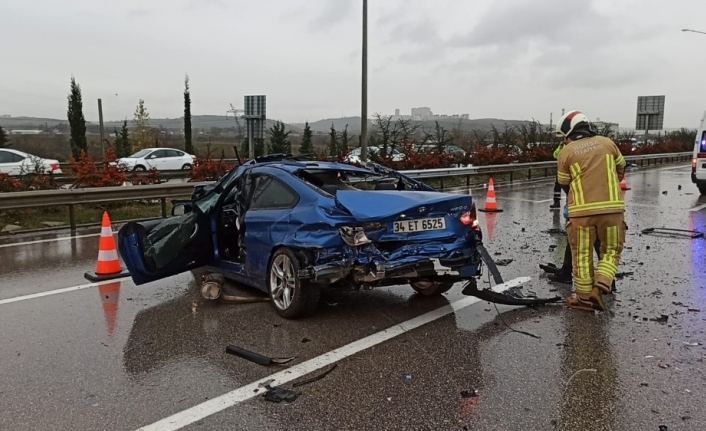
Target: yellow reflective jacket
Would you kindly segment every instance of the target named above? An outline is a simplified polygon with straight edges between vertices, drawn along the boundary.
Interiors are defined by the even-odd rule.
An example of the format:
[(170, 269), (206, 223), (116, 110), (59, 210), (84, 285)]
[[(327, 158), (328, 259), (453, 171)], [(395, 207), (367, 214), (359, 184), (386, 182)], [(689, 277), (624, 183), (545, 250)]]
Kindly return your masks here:
[(553, 153), (553, 155), (554, 159), (558, 159), (559, 156), (565, 145), (565, 144), (562, 143), (557, 147)]
[(601, 136), (595, 136), (572, 141), (565, 146), (558, 157), (558, 182), (562, 185), (569, 185), (570, 189), (567, 201), (570, 218), (603, 214), (622, 213), (625, 207), (619, 184), (624, 175), (626, 163), (618, 148), (611, 139)]

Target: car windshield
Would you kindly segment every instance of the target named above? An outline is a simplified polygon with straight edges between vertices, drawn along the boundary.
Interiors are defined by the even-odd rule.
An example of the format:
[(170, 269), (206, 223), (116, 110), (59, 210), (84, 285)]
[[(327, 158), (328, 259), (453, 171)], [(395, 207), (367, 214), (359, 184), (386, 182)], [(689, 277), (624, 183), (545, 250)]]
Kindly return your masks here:
[(229, 172), (218, 181), (216, 185), (203, 196), (196, 201), (195, 204), (201, 213), (208, 214), (215, 208), (220, 198), (225, 191), (230, 191), (236, 180), (245, 169), (241, 165)]
[(138, 151), (138, 152), (131, 155), (126, 158), (141, 158), (145, 156), (151, 152), (153, 150), (146, 149), (144, 150)]

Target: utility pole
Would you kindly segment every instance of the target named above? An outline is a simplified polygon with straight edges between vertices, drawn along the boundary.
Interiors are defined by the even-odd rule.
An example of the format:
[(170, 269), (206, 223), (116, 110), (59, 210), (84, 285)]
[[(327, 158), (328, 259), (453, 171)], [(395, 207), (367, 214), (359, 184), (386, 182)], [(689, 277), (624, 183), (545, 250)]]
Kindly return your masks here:
[(98, 102), (99, 120), (100, 134), (101, 146), (102, 150), (102, 154), (105, 155), (104, 136), (104, 125), (103, 121), (102, 102), (100, 98), (99, 97)]
[(367, 81), (367, 12), (367, 0), (363, 0), (363, 16), (362, 39), (362, 80), (361, 115), (361, 160), (366, 163), (367, 159)]

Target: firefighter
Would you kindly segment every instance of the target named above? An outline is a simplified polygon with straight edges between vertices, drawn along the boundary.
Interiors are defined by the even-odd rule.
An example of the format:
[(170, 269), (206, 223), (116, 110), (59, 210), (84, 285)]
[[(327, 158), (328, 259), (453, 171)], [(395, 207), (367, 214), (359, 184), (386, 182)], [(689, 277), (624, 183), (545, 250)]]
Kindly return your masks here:
[[(553, 203), (550, 207), (550, 209), (557, 209), (561, 208), (561, 195), (562, 189), (557, 176), (554, 187), (553, 196)], [(566, 144), (562, 141), (558, 147), (557, 147), (553, 153), (554, 159), (558, 159), (559, 156), (565, 145)]]
[[(607, 137), (599, 136), (591, 129), (587, 116), (578, 111), (568, 111), (556, 125), (556, 135), (562, 139), (565, 145), (558, 158), (558, 180), (567, 195), (569, 217), (567, 232), (572, 254), (574, 292), (567, 300), (567, 307), (587, 311), (604, 311), (605, 307), (602, 298), (602, 293), (610, 293), (623, 248), (627, 227), (624, 221), (624, 204), (619, 184), (624, 175), (626, 163), (615, 143)], [(598, 263), (594, 274), (593, 245), (598, 238), (601, 244)]]

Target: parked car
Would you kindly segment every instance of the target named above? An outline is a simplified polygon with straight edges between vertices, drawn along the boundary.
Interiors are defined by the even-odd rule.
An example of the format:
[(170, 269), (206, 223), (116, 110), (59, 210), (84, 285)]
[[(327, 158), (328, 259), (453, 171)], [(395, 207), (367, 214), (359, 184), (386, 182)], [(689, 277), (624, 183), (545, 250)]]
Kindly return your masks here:
[(215, 184), (196, 186), (190, 201), (175, 204), (170, 219), (127, 223), (118, 232), (118, 248), (135, 284), (139, 285), (202, 267), (240, 283), (269, 293), (276, 312), (287, 319), (310, 314), (316, 307), (323, 289), (356, 290), (407, 283), (422, 296), (442, 295), (458, 281), (475, 281), (481, 269), (481, 234), (472, 197), (466, 194), (443, 193), (391, 169), (372, 163), (366, 168), (340, 163), (291, 160), (283, 157), (271, 157), (251, 161), (231, 171)]
[(196, 157), (180, 150), (168, 148), (151, 148), (141, 150), (127, 157), (119, 159), (117, 163), (129, 170), (142, 171), (148, 170), (154, 168), (158, 170), (187, 170), (192, 168)]
[[(343, 161), (347, 163), (361, 164), (361, 160), (360, 158), (361, 152), (361, 148), (356, 148), (344, 157)], [(399, 162), (405, 160), (405, 154), (388, 146), (387, 151), (387, 157), (395, 162)], [(381, 152), (381, 148), (374, 146), (370, 146), (372, 147), (368, 147), (368, 155), (372, 157), (379, 155)]]
[(692, 163), (691, 177), (692, 181), (697, 187), (701, 195), (706, 195), (706, 110), (702, 116), (697, 133), (694, 145)]
[(59, 161), (52, 159), (46, 159), (16, 150), (3, 147), (0, 151), (0, 173), (16, 176), (34, 173), (38, 170), (42, 173), (62, 174)]

